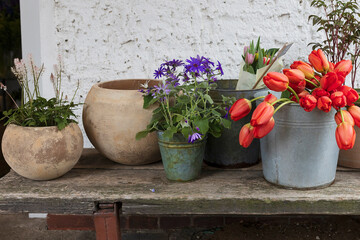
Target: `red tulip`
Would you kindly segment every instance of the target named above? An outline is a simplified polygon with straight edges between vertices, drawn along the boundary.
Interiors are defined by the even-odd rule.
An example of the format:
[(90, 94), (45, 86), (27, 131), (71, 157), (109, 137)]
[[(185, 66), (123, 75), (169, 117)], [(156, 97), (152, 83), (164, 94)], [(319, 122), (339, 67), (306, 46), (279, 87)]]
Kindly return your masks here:
[(335, 71), (334, 72), (330, 72), (328, 73), (320, 79), (320, 87), (329, 92), (335, 90), (342, 85), (345, 81), (345, 75), (343, 72), (339, 72)]
[[(299, 96), (297, 97), (301, 98), (305, 96), (311, 94), (307, 91), (305, 90), (303, 91), (297, 95)], [(295, 102), (298, 102), (295, 96), (293, 95), (291, 95), (290, 97), (290, 101), (291, 100)]]
[(304, 73), (300, 70), (296, 69), (284, 69), (283, 72), (288, 78), (289, 79), (289, 83), (292, 84), (298, 85), (300, 82), (304, 81), (305, 77)]
[(305, 76), (307, 79), (311, 79), (314, 78), (314, 72), (313, 68), (309, 64), (302, 61), (296, 61), (289, 67), (292, 69), (297, 69), (303, 72)]
[(241, 128), (239, 135), (239, 141), (240, 145), (246, 148), (250, 145), (253, 140), (254, 136), (254, 130), (253, 126), (250, 125), (250, 123), (246, 124)]
[(332, 106), (332, 102), (330, 98), (326, 96), (321, 96), (323, 97), (318, 98), (317, 104), (317, 108), (320, 110), (325, 111), (323, 112), (328, 112), (330, 111)]
[(332, 101), (332, 105), (336, 108), (340, 108), (345, 107), (347, 103), (346, 98), (346, 97), (343, 92), (339, 91), (336, 91), (331, 94), (330, 98)]
[(336, 90), (343, 92), (346, 97), (347, 101), (347, 104), (350, 105), (357, 101), (359, 99), (359, 95), (357, 91), (350, 87), (345, 85), (344, 85), (340, 87)]
[(238, 99), (232, 106), (229, 111), (229, 113), (231, 117), (232, 120), (237, 121), (241, 119), (246, 116), (250, 112), (252, 107), (251, 103), (248, 99), (242, 98), (243, 99)]
[(353, 67), (352, 62), (351, 60), (342, 60), (336, 64), (334, 69), (337, 71), (342, 72), (346, 73), (345, 74), (345, 76), (349, 74), (351, 71)]
[(269, 64), (271, 59), (266, 57), (263, 57), (263, 63), (264, 65), (268, 65)]
[(270, 104), (269, 103), (264, 101), (265, 102), (260, 103), (254, 111), (250, 122), (253, 127), (265, 124), (270, 120), (274, 113), (274, 107)]
[(304, 91), (305, 90), (306, 82), (307, 81), (303, 80), (297, 84), (295, 84), (289, 83), (289, 86), (298, 94)]
[[(344, 110), (342, 110), (343, 115), (344, 119), (344, 122), (348, 122), (349, 123), (353, 126), (355, 125), (355, 123), (354, 119), (348, 111)], [(338, 125), (343, 122), (342, 119), (340, 111), (338, 111), (335, 115), (334, 117), (337, 124)]]
[(308, 58), (310, 63), (314, 67), (316, 71), (323, 73), (324, 73), (328, 72), (329, 68), (329, 63), (326, 57), (321, 49), (317, 49), (319, 50), (313, 50), (309, 56)]
[(270, 103), (270, 104), (276, 101), (277, 99), (277, 97), (272, 94), (268, 94), (264, 99), (264, 101)]
[(356, 126), (360, 127), (360, 107), (353, 105), (348, 108), (348, 112), (350, 113), (354, 120)]
[(350, 123), (346, 122), (341, 122), (337, 127), (336, 132), (335, 134), (337, 143), (339, 148), (345, 150), (351, 149), (354, 146), (356, 135), (354, 128)]
[(319, 87), (320, 77), (316, 75), (315, 77), (318, 81), (317, 82), (314, 78), (307, 80), (309, 81), (313, 83), (314, 84), (312, 84), (308, 82), (306, 82), (306, 88), (311, 89), (313, 89)]
[(327, 72), (333, 72), (335, 69), (335, 64), (331, 62), (329, 62), (329, 71)]
[(288, 87), (289, 83), (289, 79), (286, 76), (286, 75), (276, 72), (271, 72), (267, 74), (263, 79), (264, 84), (271, 90), (279, 92), (285, 91)]
[(330, 97), (330, 93), (321, 88), (317, 88), (312, 91), (312, 95), (317, 99), (323, 96), (327, 96)]
[(317, 100), (314, 96), (310, 95), (305, 95), (307, 96), (302, 97), (299, 102), (301, 107), (303, 107), (305, 111), (310, 112), (315, 108), (317, 104)]
[(271, 132), (274, 127), (275, 123), (273, 116), (267, 123), (259, 126), (254, 127), (254, 138), (261, 138), (265, 136), (270, 132)]

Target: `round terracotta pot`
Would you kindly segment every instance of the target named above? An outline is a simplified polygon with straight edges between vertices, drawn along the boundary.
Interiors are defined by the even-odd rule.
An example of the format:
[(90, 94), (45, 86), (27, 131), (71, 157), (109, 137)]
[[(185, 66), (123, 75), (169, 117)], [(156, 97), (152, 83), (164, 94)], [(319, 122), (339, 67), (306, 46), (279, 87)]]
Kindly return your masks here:
[(60, 131), (56, 126), (46, 127), (24, 127), (12, 124), (8, 125), (5, 130), (2, 142), (2, 149), (5, 160), (15, 172), (24, 177), (34, 180), (50, 180), (62, 176), (74, 167), (81, 155), (83, 148), (83, 137), (79, 126), (75, 123), (71, 123)]
[[(143, 109), (143, 99), (142, 95), (138, 90), (141, 84), (145, 83), (149, 80), (143, 79), (129, 79), (127, 80), (118, 80), (99, 83), (93, 86), (87, 96), (84, 104), (83, 113), (83, 124), (87, 135), (90, 141), (98, 151), (111, 160), (120, 163), (128, 165), (138, 165), (151, 163), (161, 160), (160, 153), (155, 131), (137, 142), (135, 138), (137, 132), (144, 130), (149, 123), (152, 116), (152, 112), (157, 106), (152, 106), (147, 109)], [(150, 80), (148, 84), (152, 86), (156, 85), (160, 82), (156, 80)]]

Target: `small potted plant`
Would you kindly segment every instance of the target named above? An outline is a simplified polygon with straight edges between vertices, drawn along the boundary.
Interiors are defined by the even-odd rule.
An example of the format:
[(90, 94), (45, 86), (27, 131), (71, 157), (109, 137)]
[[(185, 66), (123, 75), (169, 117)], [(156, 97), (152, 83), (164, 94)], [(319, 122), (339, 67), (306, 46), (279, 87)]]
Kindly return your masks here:
[[(266, 71), (278, 50), (277, 48), (267, 49), (261, 48), (260, 43), (260, 37), (257, 42), (251, 41), (249, 45), (244, 47), (240, 68), (239, 79), (231, 80), (218, 80), (216, 89), (211, 90), (210, 94), (215, 102), (222, 102), (222, 95), (227, 97), (231, 100), (227, 103), (230, 107), (235, 99), (243, 98), (252, 99), (258, 94), (262, 92), (267, 92), (263, 84), (256, 84), (257, 80)], [(206, 146), (205, 157), (205, 161), (208, 165), (225, 168), (233, 168), (248, 167), (258, 163), (260, 155), (260, 140), (254, 140), (249, 148), (238, 147), (238, 133), (243, 126), (251, 120), (249, 116), (237, 121), (231, 121), (231, 128), (223, 130), (221, 137), (217, 138), (209, 136)], [(271, 71), (280, 71), (283, 66), (281, 60), (276, 60), (271, 67)], [(254, 109), (256, 105), (256, 101), (252, 101)]]
[[(54, 87), (55, 93), (55, 97), (48, 99), (41, 97), (39, 85), (39, 81), (44, 69), (43, 66), (36, 67), (30, 55), (28, 63), (22, 60), (16, 59), (14, 61), (15, 65), (12, 69), (22, 89), (21, 102), (19, 107), (14, 100), (16, 108), (3, 112), (7, 127), (6, 127), (2, 141), (2, 150), (6, 161), (15, 172), (24, 177), (35, 180), (50, 180), (61, 176), (70, 170), (77, 162), (81, 155), (83, 148), (83, 137), (80, 129), (77, 124), (73, 110), (78, 104), (73, 103), (77, 88), (72, 99), (68, 100), (67, 96), (64, 96), (61, 90), (61, 78), (64, 73), (61, 61), (54, 68), (55, 72), (50, 77)], [(7, 92), (6, 86), (1, 85), (1, 88)]]
[[(273, 91), (282, 92), (282, 98), (278, 99), (271, 94), (266, 96), (253, 112), (250, 122), (241, 129), (239, 136), (240, 144), (244, 147), (248, 147), (254, 138), (261, 138), (261, 148), (263, 164), (263, 171), (265, 179), (272, 183), (291, 188), (312, 188), (328, 186), (334, 181), (335, 177), (339, 148), (344, 150), (351, 149), (354, 145), (356, 135), (354, 125), (360, 126), (360, 108), (352, 104), (359, 99), (358, 93), (350, 87), (344, 85), (346, 75), (352, 70), (351, 61), (343, 60), (334, 65), (329, 62), (321, 49), (312, 52), (309, 56), (310, 64), (300, 61), (296, 61), (291, 65), (291, 69), (284, 69), (282, 73), (270, 72), (263, 79), (264, 84)], [(248, 99), (240, 99), (233, 105), (232, 118), (243, 116), (250, 112), (251, 106)], [(350, 106), (348, 110), (344, 110), (345, 106)]]
[[(145, 137), (149, 132), (157, 131), (158, 141), (166, 175), (168, 179), (179, 181), (188, 181), (194, 179), (200, 175), (206, 141), (208, 134), (219, 137), (223, 128), (230, 126), (230, 122), (225, 116), (225, 107), (221, 104), (216, 104), (209, 94), (210, 89), (216, 88), (217, 76), (224, 74), (220, 62), (216, 64), (208, 58), (198, 56), (192, 57), (184, 62), (180, 60), (174, 60), (163, 63), (155, 72), (155, 78), (166, 78), (163, 82), (153, 88), (143, 88), (139, 90), (144, 93), (144, 108), (148, 108), (151, 105), (157, 103), (158, 107), (153, 112), (153, 117), (145, 130), (138, 133), (136, 137), (138, 139)], [(224, 102), (229, 101), (225, 97)]]
[[(360, 65), (359, 59), (360, 53), (360, 30), (359, 32), (360, 20), (359, 5), (356, 0), (345, 1), (339, 0), (313, 0), (310, 6), (323, 10), (324, 14), (322, 15), (311, 15), (309, 18), (312, 22), (314, 26), (318, 26), (317, 31), (325, 34), (325, 39), (321, 42), (311, 44), (314, 48), (318, 47), (322, 48), (330, 61), (334, 63), (343, 60), (347, 57), (350, 57), (353, 67), (351, 73), (349, 74), (352, 88), (355, 88), (355, 84), (357, 71)], [(346, 151), (340, 150), (339, 159), (339, 165), (347, 167), (360, 168), (360, 141), (356, 141), (356, 145), (350, 150)], [(360, 130), (356, 128), (357, 135), (360, 136)], [(353, 104), (360, 106), (360, 105), (357, 101)], [(359, 92), (359, 88), (355, 90)]]

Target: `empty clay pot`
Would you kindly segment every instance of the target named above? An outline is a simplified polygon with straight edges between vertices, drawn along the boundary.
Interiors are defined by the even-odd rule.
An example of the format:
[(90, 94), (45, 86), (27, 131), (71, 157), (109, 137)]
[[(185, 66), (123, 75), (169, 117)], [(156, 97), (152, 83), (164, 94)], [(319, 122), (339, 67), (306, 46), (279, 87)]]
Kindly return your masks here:
[(75, 123), (71, 123), (60, 131), (56, 126), (46, 127), (24, 127), (12, 124), (8, 125), (4, 133), (2, 141), (2, 149), (5, 160), (15, 172), (24, 177), (34, 180), (50, 180), (62, 176), (74, 167), (81, 155), (83, 148), (83, 137), (79, 126)]
[(148, 82), (149, 86), (157, 85), (160, 82), (156, 80), (136, 79), (130, 79), (126, 80), (118, 80), (99, 83), (94, 85), (91, 89), (86, 98), (83, 110), (83, 123), (87, 136), (96, 149), (106, 157), (116, 162), (128, 165), (140, 165), (155, 162), (161, 159), (155, 131), (137, 142), (135, 138), (137, 132), (144, 130), (149, 123), (152, 116), (152, 112), (157, 106), (152, 106), (147, 109), (143, 109), (143, 99), (142, 95), (138, 90), (141, 84)]

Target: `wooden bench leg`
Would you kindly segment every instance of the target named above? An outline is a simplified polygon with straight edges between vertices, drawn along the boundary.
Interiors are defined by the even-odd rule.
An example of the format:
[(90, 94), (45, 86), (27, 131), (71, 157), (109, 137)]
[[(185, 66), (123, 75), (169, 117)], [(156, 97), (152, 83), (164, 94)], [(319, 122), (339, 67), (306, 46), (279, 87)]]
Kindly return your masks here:
[(97, 211), (94, 214), (94, 222), (96, 234), (96, 239), (99, 240), (121, 240), (120, 222), (119, 217), (119, 209), (121, 209), (121, 207), (120, 203), (107, 204), (109, 203), (103, 204), (99, 203)]

